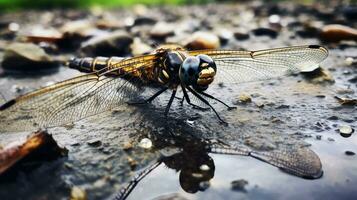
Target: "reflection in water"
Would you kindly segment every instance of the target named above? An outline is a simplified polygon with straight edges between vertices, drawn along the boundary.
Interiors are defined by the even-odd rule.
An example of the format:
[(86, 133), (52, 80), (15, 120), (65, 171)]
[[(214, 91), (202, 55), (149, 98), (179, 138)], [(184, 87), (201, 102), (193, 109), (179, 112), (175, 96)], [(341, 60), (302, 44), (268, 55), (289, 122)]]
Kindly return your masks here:
[(209, 155), (209, 153), (225, 154), (250, 156), (275, 166), (291, 174), (305, 178), (312, 179), (320, 178), (322, 175), (322, 168), (320, 160), (314, 152), (305, 147), (295, 147), (277, 150), (261, 152), (255, 151), (243, 146), (234, 146), (228, 145), (220, 141), (198, 138), (191, 136), (179, 136), (161, 137), (154, 137), (149, 138), (153, 141), (154, 150), (159, 151), (161, 155), (157, 162), (151, 165), (142, 171), (123, 189), (114, 198), (118, 200), (126, 199), (135, 188), (138, 183), (147, 175), (158, 167), (159, 165), (164, 164), (169, 168), (174, 170), (179, 173), (179, 180), (181, 188), (188, 193), (195, 193), (199, 191), (205, 191), (209, 186), (209, 181), (214, 177), (215, 169), (215, 165), (214, 161)]

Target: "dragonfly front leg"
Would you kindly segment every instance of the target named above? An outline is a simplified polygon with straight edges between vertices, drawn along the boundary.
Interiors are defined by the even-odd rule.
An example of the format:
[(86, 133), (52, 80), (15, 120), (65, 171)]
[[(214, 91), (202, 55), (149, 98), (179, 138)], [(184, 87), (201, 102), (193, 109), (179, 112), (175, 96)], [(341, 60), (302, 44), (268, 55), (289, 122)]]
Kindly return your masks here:
[(183, 102), (186, 98), (187, 103), (197, 109), (199, 109), (205, 111), (210, 109), (211, 108), (206, 108), (196, 105), (192, 103), (191, 102), (191, 101), (184, 86), (182, 85), (181, 85), (183, 92), (184, 96), (182, 102), (181, 100), (181, 104), (183, 104)]
[(187, 87), (188, 90), (199, 99), (202, 101), (212, 109), (220, 121), (225, 124), (229, 124), (223, 120), (219, 115), (218, 113), (210, 103), (196, 92), (196, 91), (189, 87)]
[(219, 99), (211, 95), (204, 92), (198, 92), (201, 94), (207, 97), (215, 100), (221, 103), (227, 107), (229, 111), (230, 110), (238, 108), (234, 106), (230, 106)]

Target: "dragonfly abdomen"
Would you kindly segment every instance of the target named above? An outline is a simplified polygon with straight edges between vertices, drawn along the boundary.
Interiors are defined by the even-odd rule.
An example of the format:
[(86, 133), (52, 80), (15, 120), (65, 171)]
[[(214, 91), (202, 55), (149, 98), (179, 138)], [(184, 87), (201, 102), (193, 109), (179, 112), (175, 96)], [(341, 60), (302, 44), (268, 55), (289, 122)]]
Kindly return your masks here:
[(90, 57), (86, 57), (84, 58), (74, 58), (69, 61), (68, 66), (71, 68), (87, 73), (93, 72), (97, 72), (106, 68), (107, 70), (124, 59), (123, 57), (96, 57), (94, 58)]

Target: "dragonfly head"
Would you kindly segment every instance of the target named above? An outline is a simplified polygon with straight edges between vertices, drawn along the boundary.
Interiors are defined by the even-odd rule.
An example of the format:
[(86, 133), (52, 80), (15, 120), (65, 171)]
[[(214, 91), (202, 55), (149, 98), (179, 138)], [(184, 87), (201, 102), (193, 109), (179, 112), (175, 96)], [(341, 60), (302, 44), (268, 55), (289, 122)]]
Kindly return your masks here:
[(215, 74), (216, 74), (216, 65), (212, 58), (206, 55), (202, 54), (195, 56), (189, 56), (185, 59), (181, 65), (179, 73), (180, 78), (184, 85), (190, 86), (191, 85), (195, 90), (202, 91), (206, 90), (211, 83), (213, 82)]

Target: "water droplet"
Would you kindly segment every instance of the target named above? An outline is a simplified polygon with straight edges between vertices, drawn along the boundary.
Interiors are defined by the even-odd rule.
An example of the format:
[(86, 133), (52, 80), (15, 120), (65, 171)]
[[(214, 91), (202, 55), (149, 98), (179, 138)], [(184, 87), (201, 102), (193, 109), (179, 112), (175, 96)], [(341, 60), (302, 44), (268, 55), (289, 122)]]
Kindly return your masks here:
[(152, 141), (151, 140), (147, 138), (144, 138), (140, 141), (139, 146), (140, 147), (146, 149), (150, 149), (152, 146)]

